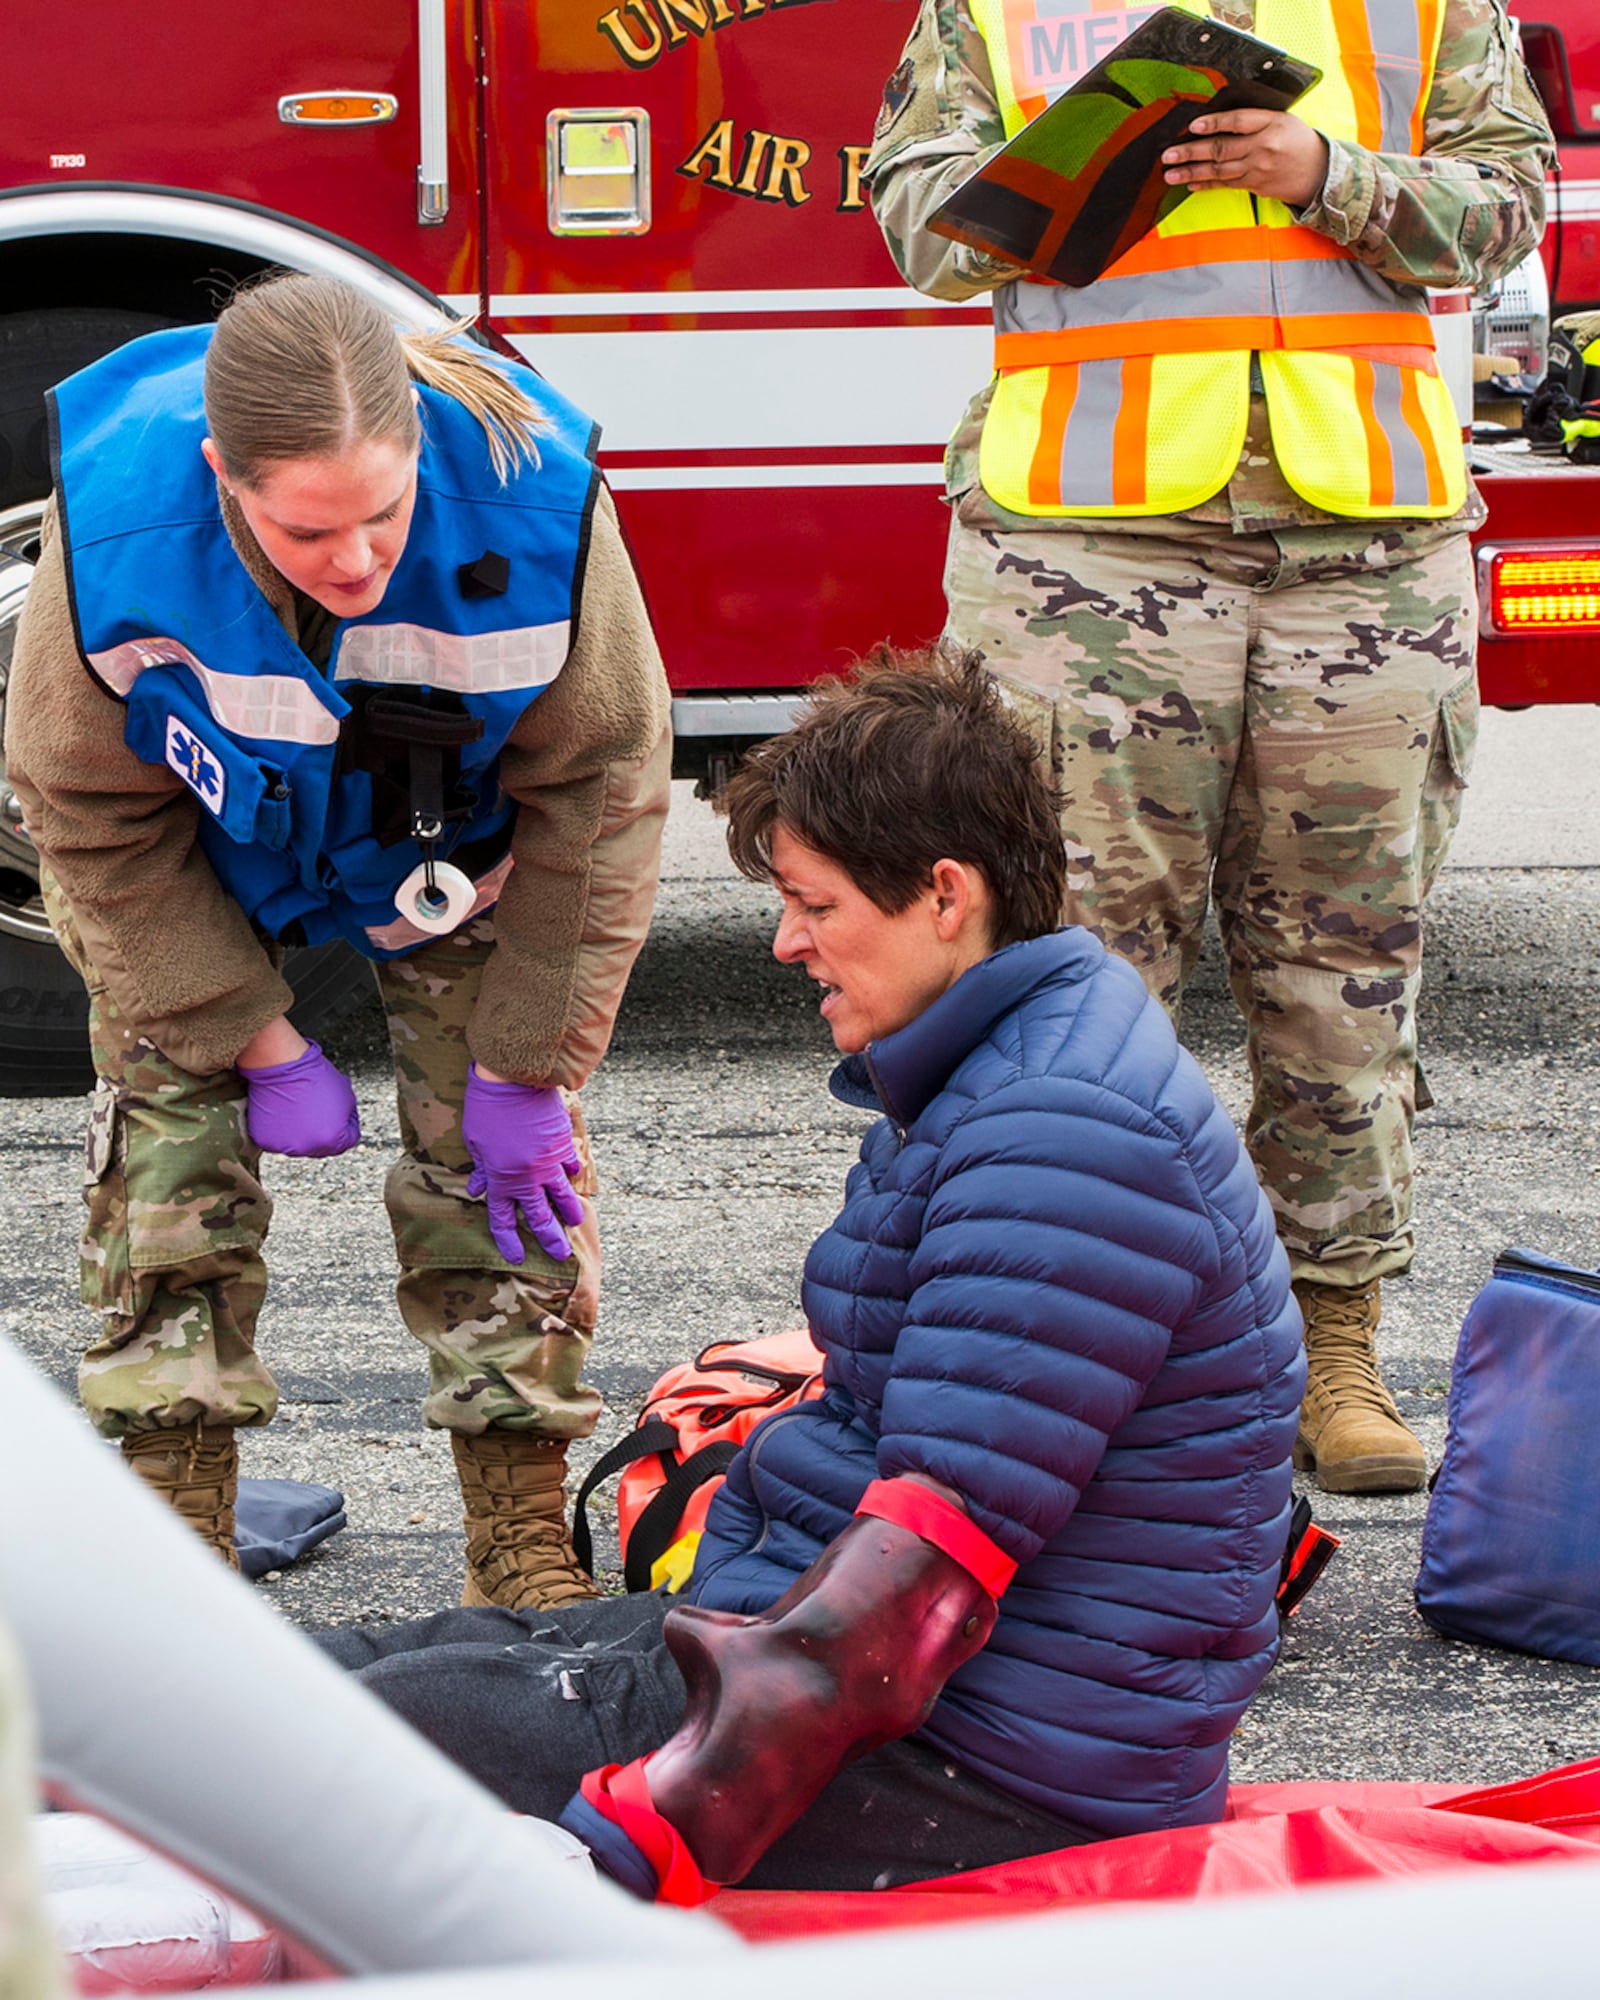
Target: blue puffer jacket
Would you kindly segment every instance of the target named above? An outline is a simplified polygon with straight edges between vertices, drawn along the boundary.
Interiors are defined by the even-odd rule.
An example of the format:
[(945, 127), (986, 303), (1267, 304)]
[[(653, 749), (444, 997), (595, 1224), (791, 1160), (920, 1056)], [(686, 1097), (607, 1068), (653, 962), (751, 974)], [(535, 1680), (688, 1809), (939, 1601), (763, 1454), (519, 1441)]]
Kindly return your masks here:
[(689, 1592), (702, 1605), (751, 1613), (769, 1606), (845, 1527), (872, 1478), (920, 1472), (961, 1492), (974, 1518), (1019, 1565), (989, 1645), (950, 1680), (920, 1737), (998, 1786), (1105, 1836), (1208, 1821), (1223, 1810), (1229, 1736), (1277, 1650), (1274, 1592), (1290, 1507), (1290, 1460), (1304, 1375), (1299, 1319), (1269, 1213), (1231, 1123), (1135, 972), (1078, 928), (1004, 948), (967, 972), (915, 1021), (835, 1072), (834, 1093), (888, 1113), (868, 1130), (841, 1214), (808, 1255), (803, 1301), (826, 1364), (825, 1396), (768, 1420), (750, 1439), (712, 1507)]

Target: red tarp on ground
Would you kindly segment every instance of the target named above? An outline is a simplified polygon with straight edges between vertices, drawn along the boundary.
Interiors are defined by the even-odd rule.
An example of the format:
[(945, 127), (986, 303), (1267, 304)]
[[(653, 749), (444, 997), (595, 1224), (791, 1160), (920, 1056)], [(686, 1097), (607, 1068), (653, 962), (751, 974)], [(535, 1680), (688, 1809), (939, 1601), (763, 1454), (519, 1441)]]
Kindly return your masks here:
[(1306, 1783), (1235, 1786), (1229, 1792), (1227, 1817), (1217, 1824), (1104, 1841), (889, 1891), (865, 1893), (726, 1890), (706, 1907), (753, 1942), (831, 1932), (1000, 1917), (1126, 1900), (1187, 1899), (1342, 1881), (1432, 1874), (1455, 1866), (1555, 1859), (1600, 1860), (1600, 1758), (1497, 1787), (1465, 1792), (1443, 1784)]

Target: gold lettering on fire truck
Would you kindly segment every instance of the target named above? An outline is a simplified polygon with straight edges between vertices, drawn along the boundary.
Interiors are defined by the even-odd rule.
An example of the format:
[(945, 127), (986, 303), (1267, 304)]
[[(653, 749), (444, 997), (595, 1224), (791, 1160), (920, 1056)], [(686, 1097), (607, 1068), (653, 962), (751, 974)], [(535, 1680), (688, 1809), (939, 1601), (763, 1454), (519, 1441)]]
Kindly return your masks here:
[(871, 150), (870, 145), (843, 145), (838, 150), (840, 165), (840, 195), (836, 212), (856, 212), (866, 207), (866, 197), (862, 182), (862, 170)]
[(626, 64), (635, 69), (651, 68), (668, 49), (683, 46), (691, 35), (698, 38), (736, 22), (765, 14), (770, 6), (796, 4), (796, 0), (622, 0), (599, 18), (597, 30), (610, 40)]
[(802, 176), (812, 154), (808, 142), (752, 128), (738, 143), (732, 117), (715, 121), (686, 159), (676, 168), (678, 173), (730, 193), (796, 208), (812, 198)]

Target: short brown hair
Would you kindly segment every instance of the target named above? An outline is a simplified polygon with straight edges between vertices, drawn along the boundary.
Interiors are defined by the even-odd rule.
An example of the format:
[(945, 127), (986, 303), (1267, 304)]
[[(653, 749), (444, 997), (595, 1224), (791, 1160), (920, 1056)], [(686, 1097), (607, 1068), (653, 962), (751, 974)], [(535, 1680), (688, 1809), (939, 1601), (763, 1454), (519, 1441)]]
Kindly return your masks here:
[(844, 678), (816, 682), (798, 721), (789, 731), (752, 749), (724, 788), (717, 805), (728, 817), (728, 845), (737, 868), (753, 880), (771, 880), (773, 831), (779, 826), (838, 865), (885, 913), (898, 914), (928, 884), (934, 863), (945, 857), (979, 869), (993, 897), (991, 948), (1050, 932), (1060, 924), (1066, 873), (1058, 801), (1040, 765), (1035, 741), (1003, 704), (980, 655), (939, 648), (904, 653), (882, 645)]

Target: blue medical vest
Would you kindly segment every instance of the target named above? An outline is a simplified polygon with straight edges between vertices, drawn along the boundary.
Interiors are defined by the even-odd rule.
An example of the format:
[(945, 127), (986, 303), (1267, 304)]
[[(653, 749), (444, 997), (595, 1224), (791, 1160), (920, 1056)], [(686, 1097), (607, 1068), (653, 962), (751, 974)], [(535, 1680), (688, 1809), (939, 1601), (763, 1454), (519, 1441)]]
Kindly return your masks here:
[(396, 957), (424, 940), (396, 934), (396, 890), (423, 860), (420, 845), (382, 809), (374, 773), (350, 753), (370, 701), (380, 691), (390, 707), (437, 703), (482, 733), (451, 751), (452, 816), (438, 851), (482, 884), (504, 869), (516, 809), (499, 788), (498, 756), (522, 713), (563, 669), (575, 630), (590, 521), (598, 486), (595, 425), (532, 373), (502, 362), (551, 423), (538, 437), (539, 462), (498, 483), (479, 421), (449, 396), (421, 387), (423, 438), (416, 504), (404, 552), (378, 608), (337, 625), (325, 673), (297, 647), (237, 556), (221, 514), (216, 481), (202, 455), (204, 363), (210, 327), (167, 330), (137, 340), (62, 383), (52, 398), (57, 493), (78, 642), (92, 672), (127, 708), (126, 741), (140, 758), (172, 767), (200, 802), (200, 842), (222, 883), (266, 934), (314, 945), (342, 935), (370, 958)]

